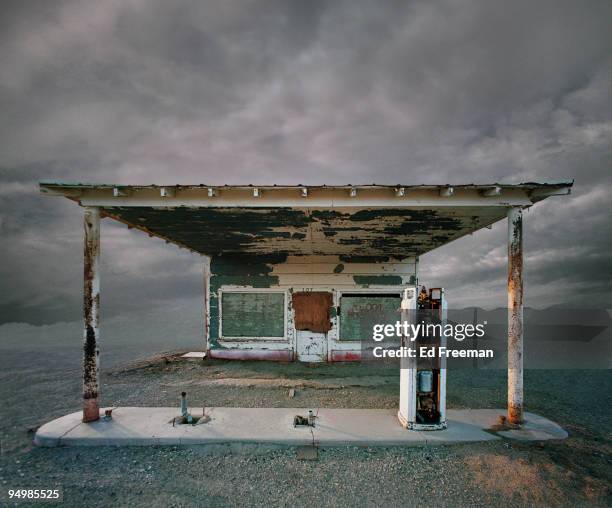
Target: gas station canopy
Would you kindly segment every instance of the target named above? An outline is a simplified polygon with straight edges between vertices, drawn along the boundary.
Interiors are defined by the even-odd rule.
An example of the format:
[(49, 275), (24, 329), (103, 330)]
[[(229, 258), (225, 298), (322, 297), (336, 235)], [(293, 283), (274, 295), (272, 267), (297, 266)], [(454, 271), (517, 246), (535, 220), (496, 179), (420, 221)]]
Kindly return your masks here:
[(213, 255), (224, 253), (276, 253), (292, 255), (331, 255), (396, 257), (417, 256), (506, 218), (509, 208), (526, 208), (548, 196), (569, 194), (573, 182), (472, 185), (445, 185), (279, 186), (136, 185), (90, 184), (65, 182), (43, 181), (40, 185), (41, 193), (64, 196), (86, 207), (98, 207), (103, 215), (200, 254)]

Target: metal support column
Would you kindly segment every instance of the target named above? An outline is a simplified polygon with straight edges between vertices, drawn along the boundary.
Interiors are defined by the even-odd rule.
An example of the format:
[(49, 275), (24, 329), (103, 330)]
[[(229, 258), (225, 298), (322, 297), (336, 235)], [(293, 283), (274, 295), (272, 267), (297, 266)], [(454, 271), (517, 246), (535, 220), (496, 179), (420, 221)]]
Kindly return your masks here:
[(508, 300), (508, 419), (511, 424), (520, 424), (523, 420), (523, 235), (522, 212), (521, 208), (510, 208), (508, 212), (508, 278), (507, 282)]
[(207, 256), (203, 256), (203, 286), (204, 300), (203, 311), (204, 333), (204, 350), (208, 355), (210, 334), (210, 268), (211, 258)]
[(84, 330), (83, 363), (83, 422), (92, 422), (99, 419), (99, 354), (98, 348), (99, 332), (99, 292), (100, 288), (99, 279), (100, 225), (100, 210), (96, 207), (86, 207), (84, 215)]
[[(408, 357), (402, 357), (400, 360), (400, 396), (398, 418), (403, 427), (409, 429), (415, 423), (416, 403), (416, 392), (417, 370), (416, 358)], [(418, 295), (416, 285), (415, 288), (404, 289), (401, 305), (401, 322), (410, 324), (416, 322), (416, 311)], [(401, 347), (410, 347), (414, 348), (416, 343), (411, 342), (408, 337), (402, 336), (401, 343)]]

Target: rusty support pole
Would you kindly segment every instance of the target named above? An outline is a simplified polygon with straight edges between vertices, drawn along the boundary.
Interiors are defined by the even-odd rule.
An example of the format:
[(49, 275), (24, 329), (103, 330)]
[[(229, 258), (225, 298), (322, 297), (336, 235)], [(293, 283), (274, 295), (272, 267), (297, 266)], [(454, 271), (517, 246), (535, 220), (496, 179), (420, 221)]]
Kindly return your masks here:
[(100, 235), (100, 210), (96, 207), (86, 207), (84, 215), (84, 330), (83, 363), (83, 422), (92, 422), (99, 419), (99, 352), (98, 348), (99, 330), (99, 273)]
[(510, 423), (519, 424), (523, 422), (523, 233), (522, 212), (521, 208), (510, 208), (507, 213), (508, 223), (508, 278), (507, 282), (508, 300), (508, 418)]

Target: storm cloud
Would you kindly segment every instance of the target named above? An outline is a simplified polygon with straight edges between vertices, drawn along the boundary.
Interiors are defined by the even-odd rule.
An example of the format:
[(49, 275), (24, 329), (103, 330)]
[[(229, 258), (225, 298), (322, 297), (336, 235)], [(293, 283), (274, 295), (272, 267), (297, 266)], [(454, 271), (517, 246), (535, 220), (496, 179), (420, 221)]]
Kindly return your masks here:
[[(218, 2), (113, 0), (102, 2), (7, 1), (0, 15), (0, 288), (0, 321), (49, 322), (79, 319), (82, 276), (82, 214), (74, 202), (38, 196), (37, 181), (43, 179), (114, 183), (301, 184), (475, 183), (576, 180), (572, 197), (547, 199), (526, 213), (526, 304), (538, 307), (559, 304), (612, 307), (612, 227), (610, 222), (612, 141), (612, 4), (607, 1), (337, 1), (228, 1)], [(107, 221), (102, 226), (104, 315), (201, 297), (201, 258)], [(422, 256), (421, 282), (447, 287), (451, 305), (505, 305), (506, 250), (504, 222)]]

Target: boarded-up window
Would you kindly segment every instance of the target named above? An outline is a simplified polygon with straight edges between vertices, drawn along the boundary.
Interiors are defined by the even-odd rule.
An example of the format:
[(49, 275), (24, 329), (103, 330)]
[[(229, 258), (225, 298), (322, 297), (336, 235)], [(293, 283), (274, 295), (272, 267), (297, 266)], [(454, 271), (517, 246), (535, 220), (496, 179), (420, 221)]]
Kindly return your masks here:
[(332, 294), (327, 292), (299, 292), (292, 295), (292, 303), (294, 311), (295, 330), (307, 330), (320, 333), (326, 333), (331, 329), (330, 312), (333, 302)]
[(285, 293), (271, 292), (223, 292), (221, 302), (222, 330), (222, 336), (226, 338), (233, 337), (284, 337), (285, 333), (284, 317), (285, 313)]
[(340, 340), (368, 340), (372, 338), (372, 327), (376, 324), (393, 324), (400, 319), (400, 313), (401, 299), (399, 295), (381, 294), (356, 293), (352, 294), (342, 294), (340, 301)]

